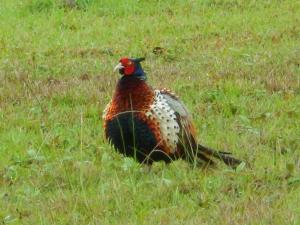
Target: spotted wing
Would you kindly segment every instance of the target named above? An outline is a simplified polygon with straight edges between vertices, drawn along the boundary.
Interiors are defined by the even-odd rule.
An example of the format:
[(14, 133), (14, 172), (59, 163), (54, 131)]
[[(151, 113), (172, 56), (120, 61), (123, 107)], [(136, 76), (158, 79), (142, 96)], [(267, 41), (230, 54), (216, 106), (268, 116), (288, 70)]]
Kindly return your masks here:
[(158, 128), (159, 134), (157, 135), (159, 144), (159, 148), (168, 154), (171, 153), (175, 153), (179, 139), (180, 126), (179, 125), (176, 118), (176, 113), (169, 104), (168, 101), (160, 91), (161, 90), (154, 90), (154, 99), (147, 112), (146, 113), (148, 120), (154, 123), (156, 128)]
[(160, 145), (164, 151), (168, 154), (174, 154), (178, 155), (179, 151), (183, 149), (187, 143), (192, 142), (194, 147), (195, 142), (194, 137), (194, 129), (190, 121), (188, 111), (184, 104), (173, 94), (166, 90), (155, 90), (154, 100), (150, 107), (149, 111), (146, 112), (146, 116), (151, 120), (155, 121), (159, 127), (160, 135)]
[(176, 116), (176, 120), (179, 125), (180, 129), (179, 134), (178, 133), (180, 142), (177, 144), (177, 147), (183, 154), (187, 149), (190, 153), (190, 150), (197, 148), (196, 137), (196, 131), (194, 127), (188, 111), (186, 106), (184, 104), (175, 94), (170, 91), (166, 89), (164, 89), (160, 91), (164, 97), (167, 101), (168, 105), (174, 110)]

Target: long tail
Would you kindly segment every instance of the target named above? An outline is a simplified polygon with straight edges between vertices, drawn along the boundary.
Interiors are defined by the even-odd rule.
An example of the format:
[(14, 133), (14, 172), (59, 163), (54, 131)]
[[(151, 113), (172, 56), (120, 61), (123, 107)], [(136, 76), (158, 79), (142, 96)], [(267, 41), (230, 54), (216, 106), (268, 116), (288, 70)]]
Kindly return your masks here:
[(231, 156), (231, 153), (227, 152), (219, 151), (212, 149), (208, 147), (203, 146), (199, 144), (198, 145), (198, 157), (203, 160), (210, 164), (212, 164), (214, 163), (210, 157), (211, 156), (212, 156), (222, 161), (227, 165), (233, 168), (235, 168), (242, 163), (242, 161)]

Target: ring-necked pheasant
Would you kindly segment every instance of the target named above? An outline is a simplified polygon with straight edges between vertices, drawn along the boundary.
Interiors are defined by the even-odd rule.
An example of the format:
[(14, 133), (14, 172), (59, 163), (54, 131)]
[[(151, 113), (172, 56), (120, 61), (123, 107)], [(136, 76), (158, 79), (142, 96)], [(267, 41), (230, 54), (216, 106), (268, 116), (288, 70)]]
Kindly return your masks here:
[(126, 156), (130, 156), (142, 163), (151, 164), (155, 161), (163, 160), (168, 163), (175, 159), (181, 158), (193, 163), (201, 160), (209, 164), (213, 164), (212, 156), (219, 159), (231, 167), (235, 167), (242, 162), (230, 156), (230, 153), (217, 151), (201, 145), (196, 142), (196, 133), (186, 106), (180, 101), (178, 97), (167, 89), (157, 90), (152, 89), (146, 82), (146, 75), (142, 68), (140, 63), (145, 58), (138, 58), (134, 59), (128, 58), (121, 58), (114, 71), (118, 70), (121, 76), (112, 99), (105, 109), (103, 113), (105, 136), (113, 145), (115, 149)]

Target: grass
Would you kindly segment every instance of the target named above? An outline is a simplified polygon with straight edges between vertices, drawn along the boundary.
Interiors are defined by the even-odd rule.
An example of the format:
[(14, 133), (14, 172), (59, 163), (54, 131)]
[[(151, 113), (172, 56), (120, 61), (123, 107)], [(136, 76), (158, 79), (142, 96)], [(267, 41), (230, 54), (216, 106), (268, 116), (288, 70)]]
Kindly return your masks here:
[[(300, 122), (300, 5), (298, 1), (224, 1), (214, 0), (192, 1), (122, 1), (105, 0), (101, 1), (83, 0), (72, 1), (30, 0), (0, 0), (0, 198), (0, 223), (7, 224), (300, 224)], [(168, 87), (177, 93), (190, 109), (202, 143), (215, 148), (232, 151), (237, 157), (249, 162), (250, 166), (233, 171), (220, 164), (217, 169), (203, 170), (192, 168), (182, 161), (177, 161), (168, 166), (161, 163), (155, 163), (150, 173), (146, 173), (134, 160), (119, 156), (104, 140), (100, 116), (114, 89), (118, 76), (111, 71), (121, 56), (147, 56), (144, 67), (148, 74), (149, 83), (156, 87)]]

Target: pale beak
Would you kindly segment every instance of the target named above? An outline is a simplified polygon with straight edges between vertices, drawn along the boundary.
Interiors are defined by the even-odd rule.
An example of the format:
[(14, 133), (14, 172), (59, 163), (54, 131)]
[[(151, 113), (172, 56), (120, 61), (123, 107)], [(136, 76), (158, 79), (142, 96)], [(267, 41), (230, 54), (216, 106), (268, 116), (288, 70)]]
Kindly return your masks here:
[(113, 71), (115, 72), (116, 71), (124, 68), (124, 66), (120, 63), (117, 65), (116, 66)]

